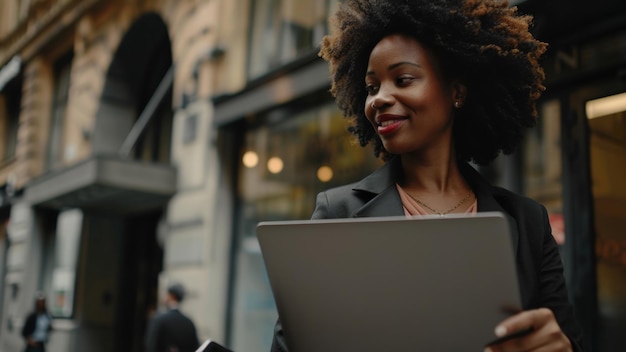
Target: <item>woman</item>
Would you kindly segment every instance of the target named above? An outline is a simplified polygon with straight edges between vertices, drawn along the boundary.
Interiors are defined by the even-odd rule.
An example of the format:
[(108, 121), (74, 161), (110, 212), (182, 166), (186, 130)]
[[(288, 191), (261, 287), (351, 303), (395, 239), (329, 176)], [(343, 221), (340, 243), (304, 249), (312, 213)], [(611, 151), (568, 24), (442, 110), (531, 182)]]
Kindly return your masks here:
[(26, 342), (25, 352), (45, 352), (45, 345), (48, 339), (49, 334), (52, 329), (52, 319), (47, 310), (46, 301), (44, 295), (38, 295), (35, 301), (35, 310), (27, 316), (26, 321), (22, 329), (22, 335)]
[[(507, 3), (493, 0), (346, 0), (334, 17), (334, 33), (324, 38), (320, 55), (330, 63), (332, 78), (331, 90), (340, 108), (353, 123), (349, 130), (357, 136), (362, 146), (372, 143), (376, 155), (387, 161), (384, 166), (358, 183), (329, 190), (318, 195), (313, 219), (370, 216), (465, 213), (481, 211), (500, 211), (509, 215), (518, 233), (516, 261), (524, 311), (515, 314), (495, 327), (495, 335), (499, 337), (531, 327), (530, 333), (487, 347), (491, 351), (581, 351), (581, 336), (568, 301), (558, 249), (552, 236), (545, 208), (536, 202), (488, 184), (467, 162), (488, 163), (501, 152), (511, 153), (521, 140), (524, 128), (533, 126), (536, 118), (535, 102), (543, 90), (544, 74), (537, 60), (546, 49), (546, 44), (535, 40), (529, 32), (530, 17), (520, 16)], [(280, 321), (274, 335), (273, 351), (286, 351)]]

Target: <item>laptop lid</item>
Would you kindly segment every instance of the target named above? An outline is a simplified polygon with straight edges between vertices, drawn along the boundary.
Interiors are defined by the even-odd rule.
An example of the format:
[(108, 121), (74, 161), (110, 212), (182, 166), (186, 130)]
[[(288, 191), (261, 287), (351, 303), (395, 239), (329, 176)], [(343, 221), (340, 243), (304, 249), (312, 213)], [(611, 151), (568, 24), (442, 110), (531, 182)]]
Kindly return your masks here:
[(291, 352), (344, 351), (478, 351), (494, 339), (494, 327), (508, 316), (507, 311), (521, 307), (509, 225), (504, 214), (492, 212), (476, 214), (416, 217), (355, 218), (347, 219), (262, 222), (257, 225), (257, 235), (288, 347)]

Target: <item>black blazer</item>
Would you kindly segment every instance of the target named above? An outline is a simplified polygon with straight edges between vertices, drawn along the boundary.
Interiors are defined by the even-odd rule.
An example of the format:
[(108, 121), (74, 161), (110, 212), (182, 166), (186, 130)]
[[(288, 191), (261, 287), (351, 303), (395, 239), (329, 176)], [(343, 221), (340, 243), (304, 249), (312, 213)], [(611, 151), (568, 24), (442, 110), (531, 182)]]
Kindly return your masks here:
[(199, 347), (199, 342), (195, 326), (191, 320), (184, 315), (177, 309), (170, 309), (163, 313), (159, 313), (153, 317), (149, 324), (146, 336), (146, 352), (167, 352), (171, 351), (184, 352), (193, 352)]
[[(33, 312), (28, 315), (24, 324), (21, 331), (21, 334), (24, 339), (29, 339), (35, 331), (36, 327), (37, 320), (38, 314), (37, 312)], [(47, 313), (42, 313), (47, 316), (49, 320), (49, 324), (47, 328), (48, 334), (52, 329), (52, 317)], [(37, 341), (45, 343), (47, 341)]]
[[(537, 202), (504, 189), (492, 186), (476, 171), (469, 165), (463, 163), (458, 166), (464, 178), (472, 189), (478, 199), (478, 212), (497, 211), (507, 214), (512, 228), (512, 240), (516, 257), (516, 264), (523, 308), (527, 310), (543, 307), (551, 308), (561, 328), (570, 339), (575, 351), (582, 351), (582, 335), (573, 315), (573, 310), (568, 300), (562, 264), (557, 245), (552, 235), (546, 209)], [(312, 219), (390, 216), (403, 216), (404, 212), (401, 200), (395, 185), (401, 173), (399, 158), (394, 158), (379, 169), (359, 182), (331, 189), (318, 194)], [(271, 351), (276, 352), (287, 351), (280, 320), (276, 325)]]

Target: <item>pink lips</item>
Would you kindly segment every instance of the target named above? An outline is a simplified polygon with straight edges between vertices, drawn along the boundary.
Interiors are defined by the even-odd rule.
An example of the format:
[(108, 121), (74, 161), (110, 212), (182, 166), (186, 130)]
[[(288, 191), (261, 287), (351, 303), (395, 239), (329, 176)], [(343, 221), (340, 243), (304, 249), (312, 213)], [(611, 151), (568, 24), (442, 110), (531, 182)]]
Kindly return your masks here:
[(400, 128), (402, 124), (406, 121), (406, 118), (401, 116), (395, 115), (391, 115), (387, 114), (385, 115), (381, 115), (376, 118), (377, 128), (379, 135), (383, 136), (391, 133)]

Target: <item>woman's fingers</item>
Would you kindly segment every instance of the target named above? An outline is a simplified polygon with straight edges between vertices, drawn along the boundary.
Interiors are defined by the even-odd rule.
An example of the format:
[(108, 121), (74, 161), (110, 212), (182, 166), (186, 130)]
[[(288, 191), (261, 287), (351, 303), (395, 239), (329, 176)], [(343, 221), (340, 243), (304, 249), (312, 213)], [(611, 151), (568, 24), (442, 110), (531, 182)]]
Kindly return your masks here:
[(524, 311), (508, 318), (502, 322), (496, 327), (495, 332), (496, 336), (500, 337), (504, 337), (524, 331), (529, 332), (490, 346), (485, 350), (494, 352), (501, 351), (571, 351), (571, 345), (568, 339), (561, 330), (551, 310), (544, 308), (539, 309)]

